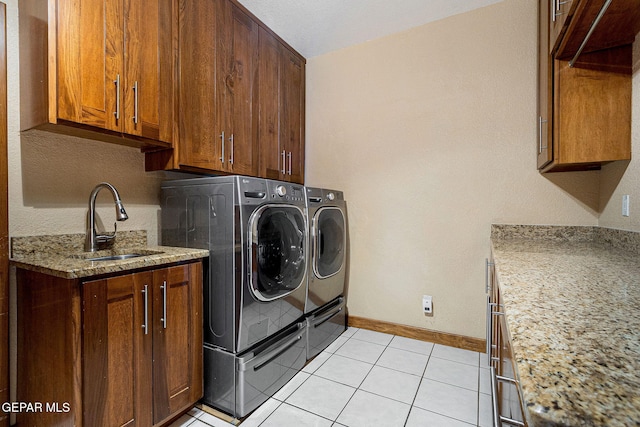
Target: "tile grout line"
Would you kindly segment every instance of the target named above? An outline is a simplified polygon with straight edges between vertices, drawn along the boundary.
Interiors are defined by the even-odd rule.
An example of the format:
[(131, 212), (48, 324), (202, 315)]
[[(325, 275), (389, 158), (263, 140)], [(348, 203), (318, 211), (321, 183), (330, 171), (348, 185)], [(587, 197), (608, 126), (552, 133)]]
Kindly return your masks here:
[(426, 363), (419, 381), (418, 387), (415, 392), (414, 397), (410, 406), (410, 409), (408, 414), (403, 425), (404, 426), (406, 427), (407, 424), (410, 416), (415, 405), (415, 402), (421, 386), (425, 378), (426, 370), (428, 366), (432, 356), (433, 350), (435, 348), (435, 344), (434, 344), (429, 352), (427, 359), (427, 363)]
[[(337, 424), (338, 420), (355, 395), (359, 388), (362, 384), (366, 378), (366, 375), (365, 378), (361, 381), (359, 386), (358, 387), (348, 400), (347, 402), (341, 410), (336, 418), (333, 422)], [(384, 354), (384, 350), (383, 350), (376, 360), (367, 374), (368, 375), (371, 371), (377, 362), (377, 361), (381, 356), (383, 352)], [(354, 332), (343, 345), (344, 346), (348, 341), (352, 339), (355, 334)], [(386, 347), (385, 345), (385, 349), (386, 351)]]

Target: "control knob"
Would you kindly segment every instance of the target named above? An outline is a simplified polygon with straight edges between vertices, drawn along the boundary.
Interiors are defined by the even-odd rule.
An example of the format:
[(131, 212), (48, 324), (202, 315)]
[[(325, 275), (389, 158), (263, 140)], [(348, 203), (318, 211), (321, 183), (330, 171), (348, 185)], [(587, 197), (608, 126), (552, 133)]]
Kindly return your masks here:
[(286, 187), (282, 185), (278, 185), (276, 188), (276, 194), (281, 197), (285, 196), (287, 193)]
[(327, 200), (332, 201), (335, 199), (335, 194), (333, 192), (329, 192), (326, 197), (327, 197)]

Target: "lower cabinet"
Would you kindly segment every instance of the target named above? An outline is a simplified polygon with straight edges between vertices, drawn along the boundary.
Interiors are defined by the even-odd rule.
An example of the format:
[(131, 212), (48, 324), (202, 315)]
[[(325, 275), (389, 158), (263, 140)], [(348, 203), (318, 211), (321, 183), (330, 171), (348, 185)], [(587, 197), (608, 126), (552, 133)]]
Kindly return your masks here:
[(31, 271), (18, 270), (18, 402), (42, 402), (42, 411), (17, 413), (18, 425), (59, 426), (148, 426), (163, 425), (191, 407), (202, 395), (202, 263), (198, 262), (92, 280), (62, 279)]
[(494, 426), (526, 426), (517, 374), (512, 355), (511, 345), (498, 284), (496, 280), (493, 261), (487, 261), (487, 351), (491, 373)]

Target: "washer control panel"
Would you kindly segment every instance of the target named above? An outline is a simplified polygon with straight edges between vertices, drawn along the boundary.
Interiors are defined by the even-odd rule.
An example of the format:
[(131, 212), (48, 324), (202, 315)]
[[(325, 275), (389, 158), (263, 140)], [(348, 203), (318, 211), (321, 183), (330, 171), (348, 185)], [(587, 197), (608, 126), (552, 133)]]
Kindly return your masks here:
[(279, 181), (267, 180), (267, 183), (269, 195), (269, 199), (275, 201), (286, 201), (304, 204), (305, 198), (304, 187), (300, 185)]

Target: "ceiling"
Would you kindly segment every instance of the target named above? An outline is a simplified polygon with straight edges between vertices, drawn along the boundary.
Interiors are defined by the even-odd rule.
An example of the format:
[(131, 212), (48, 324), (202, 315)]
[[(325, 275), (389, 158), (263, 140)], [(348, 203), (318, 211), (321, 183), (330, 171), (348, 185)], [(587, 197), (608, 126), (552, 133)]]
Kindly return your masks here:
[(501, 1), (502, 0), (237, 0), (242, 4), (295, 49), (305, 57), (309, 58), (402, 31), (453, 15), (465, 12)]

